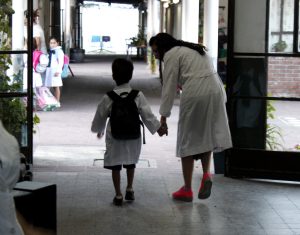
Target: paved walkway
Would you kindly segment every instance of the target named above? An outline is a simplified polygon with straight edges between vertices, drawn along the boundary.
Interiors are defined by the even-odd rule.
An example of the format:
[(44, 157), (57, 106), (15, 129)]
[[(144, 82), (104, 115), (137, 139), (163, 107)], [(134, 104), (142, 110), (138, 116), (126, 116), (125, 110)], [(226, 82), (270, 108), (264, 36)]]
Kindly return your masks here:
[[(175, 105), (169, 123), (169, 136), (161, 138), (146, 132), (146, 140), (147, 144), (142, 147), (142, 160), (137, 167), (134, 187), (137, 200), (133, 203), (127, 203), (120, 209), (111, 204), (114, 193), (110, 172), (102, 168), (102, 160), (94, 162), (94, 158), (101, 158), (103, 154), (104, 140), (98, 140), (95, 135), (90, 132), (90, 126), (98, 101), (104, 93), (113, 88), (113, 82), (111, 78), (111, 59), (88, 58), (83, 64), (70, 64), (76, 77), (65, 80), (62, 92), (62, 108), (53, 112), (38, 112), (42, 122), (37, 128), (37, 133), (34, 137), (34, 181), (57, 183), (58, 234), (93, 235), (131, 235), (136, 234), (181, 235), (218, 234), (222, 235), (247, 234), (300, 234), (300, 185), (296, 183), (232, 179), (219, 175), (215, 175), (212, 194), (210, 198), (202, 201), (195, 198), (193, 203), (184, 203), (173, 201), (170, 194), (183, 184), (179, 159), (174, 157), (175, 153), (176, 127), (178, 111), (178, 99)], [(158, 114), (160, 83), (157, 75), (152, 75), (147, 65), (141, 62), (134, 62), (135, 68), (132, 86), (143, 91), (147, 97), (153, 109), (154, 113)], [(196, 162), (193, 186), (196, 196), (201, 176), (200, 162)], [(123, 190), (125, 190), (125, 171), (122, 175)]]

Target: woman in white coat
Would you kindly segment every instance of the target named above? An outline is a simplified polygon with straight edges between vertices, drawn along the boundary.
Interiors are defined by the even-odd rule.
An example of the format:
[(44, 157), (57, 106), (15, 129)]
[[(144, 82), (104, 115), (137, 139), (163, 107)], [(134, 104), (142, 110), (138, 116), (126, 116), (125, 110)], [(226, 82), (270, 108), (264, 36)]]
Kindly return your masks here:
[(151, 38), (149, 43), (156, 58), (162, 61), (164, 67), (162, 75), (162, 93), (160, 109), (161, 121), (161, 125), (167, 125), (167, 118), (171, 115), (171, 111), (177, 92), (177, 87), (181, 87), (182, 91), (180, 99), (180, 108), (178, 124), (176, 155), (181, 158), (184, 181), (184, 186), (177, 191), (173, 193), (173, 198), (184, 201), (193, 201), (193, 194), (191, 185), (194, 165), (194, 160), (201, 159), (203, 170), (203, 176), (198, 195), (198, 199), (204, 199), (209, 197), (211, 193), (212, 182), (210, 172), (211, 153), (221, 151), (230, 148), (232, 145), (225, 104), (226, 100), (226, 96), (224, 88), (217, 73), (214, 69), (210, 57), (206, 54), (206, 49), (203, 45), (191, 43), (176, 39), (167, 33), (160, 33)]

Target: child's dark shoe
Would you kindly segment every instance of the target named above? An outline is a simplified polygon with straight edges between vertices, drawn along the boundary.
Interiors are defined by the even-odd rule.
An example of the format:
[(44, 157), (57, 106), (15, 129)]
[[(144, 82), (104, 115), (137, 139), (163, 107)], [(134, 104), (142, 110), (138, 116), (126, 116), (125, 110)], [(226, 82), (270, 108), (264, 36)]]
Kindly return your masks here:
[(117, 206), (122, 206), (123, 202), (123, 197), (121, 196), (115, 196), (113, 200), (113, 204)]
[(134, 201), (135, 199), (134, 192), (131, 188), (131, 190), (126, 190), (125, 199), (126, 200), (130, 201)]

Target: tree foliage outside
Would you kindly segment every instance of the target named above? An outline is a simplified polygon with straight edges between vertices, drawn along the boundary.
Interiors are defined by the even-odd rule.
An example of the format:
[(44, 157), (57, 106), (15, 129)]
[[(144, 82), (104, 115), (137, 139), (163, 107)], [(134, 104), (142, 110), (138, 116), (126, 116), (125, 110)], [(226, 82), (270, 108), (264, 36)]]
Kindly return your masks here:
[[(22, 98), (16, 97), (6, 97), (4, 98), (0, 98), (0, 117), (5, 127), (11, 134), (16, 135), (20, 134), (22, 127), (26, 122), (26, 107), (25, 103)], [(11, 15), (15, 13), (12, 7), (11, 0), (0, 0), (0, 51), (3, 52), (10, 50), (11, 46), (11, 28), (9, 23)], [(7, 71), (12, 64), (11, 58), (10, 54), (0, 54), (0, 93), (6, 93), (19, 92), (22, 88), (22, 83), (17, 79), (13, 79), (7, 75)]]

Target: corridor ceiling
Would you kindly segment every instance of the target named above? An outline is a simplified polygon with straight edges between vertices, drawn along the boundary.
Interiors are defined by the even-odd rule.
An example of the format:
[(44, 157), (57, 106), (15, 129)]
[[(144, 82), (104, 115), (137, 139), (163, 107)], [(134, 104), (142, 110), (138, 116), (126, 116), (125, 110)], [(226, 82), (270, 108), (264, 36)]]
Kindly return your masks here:
[[(144, 2), (144, 0), (88, 0), (90, 1), (97, 2), (101, 2), (110, 3), (108, 4), (113, 3), (125, 4), (129, 4), (138, 5), (140, 3)], [(82, 0), (78, 0), (81, 1), (82, 3)]]

